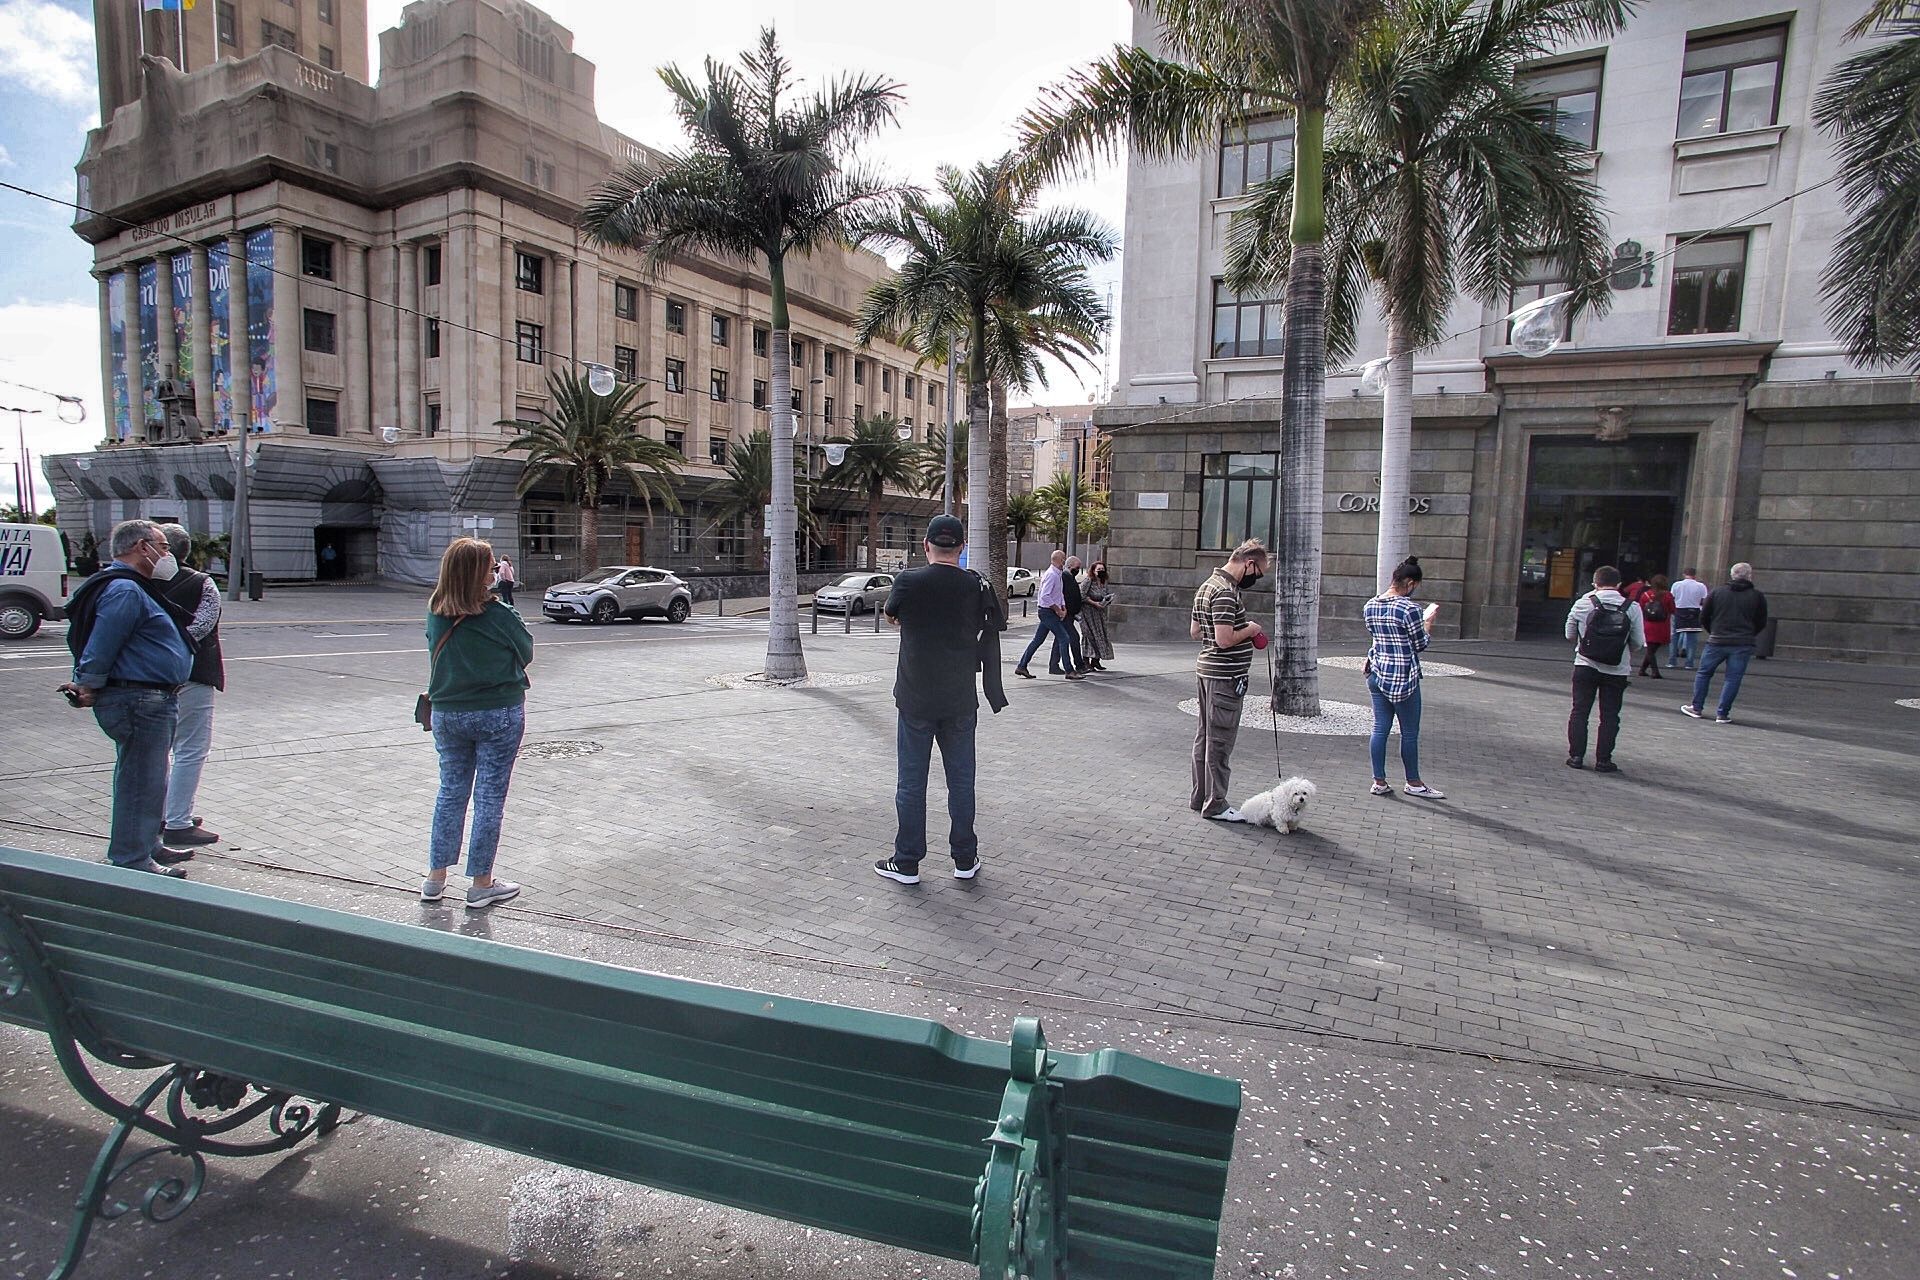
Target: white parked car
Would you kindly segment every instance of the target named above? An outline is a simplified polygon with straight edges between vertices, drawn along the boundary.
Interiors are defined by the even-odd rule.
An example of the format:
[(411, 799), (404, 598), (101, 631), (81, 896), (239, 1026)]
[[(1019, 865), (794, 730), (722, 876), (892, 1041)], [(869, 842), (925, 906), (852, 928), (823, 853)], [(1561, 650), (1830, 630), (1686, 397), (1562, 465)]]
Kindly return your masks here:
[(814, 594), (816, 605), (822, 611), (863, 613), (882, 607), (891, 592), (893, 575), (885, 573), (860, 572), (847, 574), (836, 583), (818, 589)]
[(1037, 590), (1038, 577), (1031, 571), (1019, 566), (1009, 566), (1007, 573), (1007, 583), (1009, 597), (1033, 596)]
[(607, 624), (621, 617), (663, 616), (672, 623), (684, 622), (692, 612), (692, 595), (685, 582), (669, 571), (642, 566), (615, 566), (596, 569), (576, 580), (550, 586), (543, 597), (542, 612), (549, 620), (564, 622), (581, 621)]

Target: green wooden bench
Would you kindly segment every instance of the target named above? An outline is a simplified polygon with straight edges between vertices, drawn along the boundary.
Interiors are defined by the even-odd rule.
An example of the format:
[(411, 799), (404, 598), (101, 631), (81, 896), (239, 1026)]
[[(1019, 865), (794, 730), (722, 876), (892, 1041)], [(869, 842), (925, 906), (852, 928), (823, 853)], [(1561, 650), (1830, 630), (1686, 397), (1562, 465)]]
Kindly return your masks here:
[[(686, 981), (59, 857), (0, 848), (0, 1017), (45, 1030), (63, 1072), (84, 1099), (116, 1121), (77, 1199), (70, 1240), (52, 1280), (74, 1272), (95, 1219), (129, 1212), (111, 1188), (123, 1176), (157, 1177), (138, 1207), (156, 1222), (184, 1212), (205, 1183), (205, 1156), (274, 1153), (331, 1130), (346, 1108), (574, 1167), (946, 1258), (977, 1261), (981, 1277), (1112, 1277), (1176, 1280), (1212, 1278), (1240, 1085), (1113, 1050), (1078, 1055), (1047, 1050), (1038, 1020), (1019, 1018), (1010, 1044), (959, 1035), (934, 1022)], [(132, 1102), (116, 1099), (93, 1076), (87, 1060), (161, 1072)], [(161, 1145), (123, 1156), (136, 1131)], [(171, 1155), (186, 1166), (169, 1178), (153, 1162)]]

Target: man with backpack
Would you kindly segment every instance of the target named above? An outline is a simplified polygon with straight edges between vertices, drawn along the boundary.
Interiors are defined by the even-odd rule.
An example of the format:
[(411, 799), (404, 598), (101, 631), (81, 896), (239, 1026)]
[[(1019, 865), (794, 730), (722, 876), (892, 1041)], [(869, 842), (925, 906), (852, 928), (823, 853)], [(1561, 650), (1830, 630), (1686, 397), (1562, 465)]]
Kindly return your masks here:
[(1590, 717), (1596, 700), (1601, 708), (1594, 767), (1596, 772), (1619, 772), (1612, 758), (1620, 726), (1620, 714), (1633, 663), (1642, 659), (1646, 651), (1645, 623), (1641, 608), (1619, 592), (1620, 574), (1613, 566), (1600, 566), (1592, 576), (1593, 591), (1578, 598), (1569, 613), (1565, 630), (1566, 639), (1576, 642), (1572, 682), (1572, 710), (1568, 723), (1568, 768), (1584, 769)]

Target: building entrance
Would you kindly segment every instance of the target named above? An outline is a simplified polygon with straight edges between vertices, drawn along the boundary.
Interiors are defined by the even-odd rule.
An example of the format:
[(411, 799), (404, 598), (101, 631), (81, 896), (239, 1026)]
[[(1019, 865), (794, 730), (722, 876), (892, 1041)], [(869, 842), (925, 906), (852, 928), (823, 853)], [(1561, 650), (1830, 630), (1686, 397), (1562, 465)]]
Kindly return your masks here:
[(1519, 634), (1559, 634), (1574, 599), (1589, 588), (1594, 568), (1609, 564), (1619, 567), (1626, 581), (1660, 572), (1676, 577), (1681, 514), (1694, 445), (1693, 436), (1655, 436), (1614, 443), (1545, 437), (1534, 440), (1530, 466), (1518, 593)]

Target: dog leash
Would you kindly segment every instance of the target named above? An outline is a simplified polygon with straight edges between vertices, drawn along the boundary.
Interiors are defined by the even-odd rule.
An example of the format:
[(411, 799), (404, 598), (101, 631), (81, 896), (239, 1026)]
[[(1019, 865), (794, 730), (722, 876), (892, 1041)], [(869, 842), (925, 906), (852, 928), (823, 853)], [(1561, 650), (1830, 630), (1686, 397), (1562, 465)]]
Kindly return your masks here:
[(1269, 708), (1276, 761), (1276, 779), (1282, 778), (1284, 774), (1281, 764), (1280, 744), (1278, 727), (1277, 692), (1273, 654), (1274, 645), (1270, 641), (1266, 650), (1267, 662), (1269, 669)]

